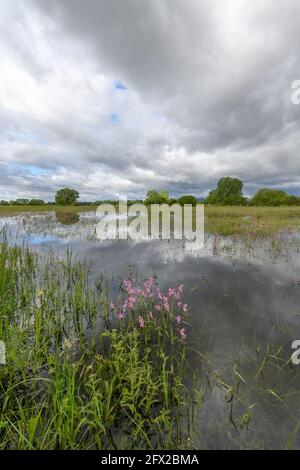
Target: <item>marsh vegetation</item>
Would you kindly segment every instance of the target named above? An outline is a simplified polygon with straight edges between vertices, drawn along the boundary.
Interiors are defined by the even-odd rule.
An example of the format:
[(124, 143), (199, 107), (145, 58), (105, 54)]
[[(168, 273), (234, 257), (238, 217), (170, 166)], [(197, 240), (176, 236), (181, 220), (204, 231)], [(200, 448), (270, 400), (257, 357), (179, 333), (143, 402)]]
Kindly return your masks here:
[(1, 449), (73, 449), (188, 448), (300, 448), (299, 423), (300, 368), (291, 363), (291, 341), (299, 339), (300, 267), (299, 208), (207, 207), (206, 212), (206, 244), (202, 251), (192, 255), (184, 251), (179, 241), (134, 243), (125, 241), (96, 242), (91, 236), (96, 222), (94, 211), (85, 212), (85, 208), (72, 206), (71, 212), (63, 208), (63, 215), (47, 210), (6, 214), (0, 220), (1, 239), (0, 252), (0, 339), (6, 343), (6, 365), (0, 365)]

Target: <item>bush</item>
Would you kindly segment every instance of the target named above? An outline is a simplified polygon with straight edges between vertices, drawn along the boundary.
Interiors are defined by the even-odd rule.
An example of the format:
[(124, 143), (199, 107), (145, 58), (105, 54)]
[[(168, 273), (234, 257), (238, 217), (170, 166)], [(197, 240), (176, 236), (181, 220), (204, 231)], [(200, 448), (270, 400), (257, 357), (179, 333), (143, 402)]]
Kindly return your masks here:
[(170, 198), (168, 202), (168, 203), (170, 206), (174, 204), (178, 203), (178, 200), (174, 198)]
[(177, 202), (181, 205), (189, 204), (196, 205), (198, 202), (196, 198), (192, 195), (184, 195), (180, 197)]
[(300, 197), (299, 197), (292, 195), (287, 195), (287, 198), (286, 199), (287, 205), (291, 206), (295, 206), (300, 205)]
[(170, 194), (166, 191), (161, 191), (159, 192), (155, 190), (151, 190), (149, 191), (148, 192), (146, 198), (144, 202), (146, 204), (161, 204), (166, 203), (168, 204), (170, 200), (169, 195)]
[(28, 199), (15, 199), (17, 200), (13, 200), (8, 203), (11, 205), (26, 205), (30, 202), (29, 201)]
[(262, 189), (258, 190), (254, 196), (251, 201), (251, 205), (256, 206), (272, 206), (293, 205), (300, 205), (300, 198), (295, 196), (286, 194), (284, 191), (265, 188)]
[(31, 199), (28, 203), (28, 205), (38, 206), (45, 205), (45, 202), (43, 200), (39, 199)]

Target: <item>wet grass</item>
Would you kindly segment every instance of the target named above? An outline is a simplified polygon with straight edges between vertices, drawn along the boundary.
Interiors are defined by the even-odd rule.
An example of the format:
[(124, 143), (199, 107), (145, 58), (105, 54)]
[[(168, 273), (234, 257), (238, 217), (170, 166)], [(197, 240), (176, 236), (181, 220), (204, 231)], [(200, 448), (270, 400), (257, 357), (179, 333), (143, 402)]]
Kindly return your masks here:
[[(219, 420), (218, 431), (221, 436), (222, 448), (237, 449), (278, 449), (287, 450), (299, 448), (299, 433), (300, 427), (298, 403), (299, 399), (299, 376), (298, 369), (291, 362), (291, 358), (287, 355), (283, 345), (266, 344), (266, 348), (256, 350), (257, 357), (250, 362), (245, 358), (230, 365), (225, 373), (214, 370), (209, 374), (209, 385), (212, 390), (221, 389), (224, 393), (224, 399), (227, 403), (226, 412), (224, 409), (223, 422)], [(273, 429), (274, 423), (277, 423), (277, 428)]]
[[(300, 207), (225, 207), (205, 206), (205, 231), (209, 234), (216, 234), (224, 236), (240, 235), (252, 237), (267, 237), (282, 231), (292, 231), (300, 229)], [(96, 206), (54, 206), (48, 205), (46, 206), (0, 206), (0, 216), (10, 216), (22, 213), (41, 213), (54, 212), (72, 214), (83, 212), (91, 212), (96, 211)]]
[(11, 216), (20, 214), (25, 213), (35, 213), (35, 214), (51, 212), (70, 213), (91, 212), (96, 210), (97, 206), (86, 205), (78, 206), (73, 205), (69, 206), (46, 205), (42, 206), (32, 206), (28, 205), (20, 206), (10, 206), (0, 205), (0, 216)]
[[(256, 349), (245, 355), (238, 356), (221, 368), (208, 360), (207, 350), (197, 351), (204, 346), (198, 336), (195, 344), (189, 343), (189, 324), (181, 286), (175, 286), (161, 293), (156, 279), (127, 279), (120, 283), (112, 303), (110, 285), (107, 279), (100, 275), (98, 279), (91, 277), (88, 263), (77, 261), (69, 250), (63, 261), (50, 254), (42, 256), (29, 250), (26, 246), (12, 247), (3, 242), (0, 246), (0, 339), (6, 343), (6, 365), (0, 365), (0, 449), (185, 449), (213, 447), (226, 448), (299, 448), (299, 369), (291, 364), (289, 338), (286, 338), (287, 349), (279, 344), (256, 345)], [(209, 410), (203, 421), (200, 412), (206, 406)], [(217, 423), (212, 420), (214, 410), (219, 408)], [(280, 429), (272, 429), (275, 422), (280, 422)], [(204, 336), (209, 334), (204, 324), (202, 330)], [(269, 325), (277, 331), (281, 326)]]
[(183, 448), (191, 447), (191, 405), (195, 391), (190, 392), (184, 384), (183, 375), (187, 367), (185, 339), (186, 334), (185, 305), (178, 300), (181, 294), (175, 290), (163, 295), (156, 287), (154, 278), (143, 282), (141, 290), (130, 280), (120, 286), (115, 305), (111, 304), (108, 283), (100, 276), (97, 281), (91, 281), (87, 264), (75, 261), (70, 252), (64, 262), (50, 255), (42, 260), (26, 247), (9, 247), (3, 242), (0, 246), (0, 338), (6, 344), (6, 364), (0, 366), (0, 449), (90, 449)]
[(208, 233), (212, 233), (225, 236), (239, 235), (248, 236), (252, 238), (264, 237), (276, 234), (281, 231), (292, 231), (300, 229), (300, 207), (221, 207), (205, 206), (205, 229)]

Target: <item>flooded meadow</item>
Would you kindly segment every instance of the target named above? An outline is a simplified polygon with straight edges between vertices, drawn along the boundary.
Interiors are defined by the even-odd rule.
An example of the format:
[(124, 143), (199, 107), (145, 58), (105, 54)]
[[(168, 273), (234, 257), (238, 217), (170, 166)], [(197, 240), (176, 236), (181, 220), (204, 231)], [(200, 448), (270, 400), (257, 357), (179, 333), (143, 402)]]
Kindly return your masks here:
[[(7, 362), (0, 370), (2, 418), (0, 429), (4, 448), (157, 448), (242, 449), (300, 448), (300, 368), (291, 361), (292, 343), (300, 337), (300, 231), (282, 230), (265, 236), (237, 234), (227, 236), (212, 232), (206, 233), (204, 248), (195, 252), (187, 252), (182, 241), (100, 241), (95, 238), (96, 217), (94, 212), (76, 213), (47, 212), (16, 214), (0, 218), (1, 246), (1, 333), (6, 342)], [(115, 390), (109, 375), (119, 373), (121, 357), (128, 363), (148, 364), (148, 369), (131, 369), (124, 372), (125, 382)], [(139, 390), (130, 392), (133, 376), (145, 381)], [(150, 368), (156, 360), (163, 364), (165, 376)], [(112, 397), (105, 410), (97, 409), (107, 396)], [(141, 403), (146, 388), (149, 403)], [(103, 377), (104, 388), (98, 384), (97, 377)], [(88, 382), (87, 389), (80, 381)], [(185, 431), (180, 430), (183, 422)]]

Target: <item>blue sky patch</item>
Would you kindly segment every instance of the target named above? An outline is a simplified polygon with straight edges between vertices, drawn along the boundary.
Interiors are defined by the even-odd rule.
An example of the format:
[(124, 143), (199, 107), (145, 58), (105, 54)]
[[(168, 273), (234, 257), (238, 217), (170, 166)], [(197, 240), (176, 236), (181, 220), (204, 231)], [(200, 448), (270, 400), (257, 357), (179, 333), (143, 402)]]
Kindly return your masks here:
[(120, 117), (119, 117), (118, 113), (112, 113), (110, 116), (111, 121), (114, 123), (118, 123), (120, 121)]
[(118, 80), (120, 81), (115, 81), (114, 84), (114, 88), (115, 90), (119, 90), (123, 91), (127, 90), (127, 88), (122, 81)]

